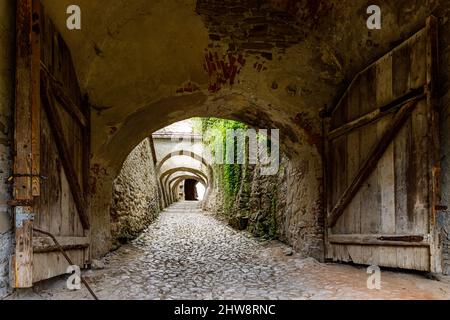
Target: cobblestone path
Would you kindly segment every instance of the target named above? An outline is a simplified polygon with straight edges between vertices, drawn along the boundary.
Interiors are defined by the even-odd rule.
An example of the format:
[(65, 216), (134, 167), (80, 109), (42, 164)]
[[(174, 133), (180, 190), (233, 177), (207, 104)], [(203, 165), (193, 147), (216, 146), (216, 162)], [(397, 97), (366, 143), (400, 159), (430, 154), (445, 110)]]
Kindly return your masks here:
[[(85, 276), (101, 299), (444, 299), (450, 297), (450, 285), (445, 281), (430, 280), (419, 274), (382, 271), (382, 290), (368, 290), (366, 283), (368, 277), (365, 268), (345, 265), (319, 263), (313, 259), (303, 259), (292, 253), (287, 246), (275, 241), (265, 242), (254, 238), (243, 232), (236, 231), (213, 217), (200, 211), (196, 203), (183, 202), (172, 206), (163, 212), (158, 220), (136, 240), (107, 255), (103, 260), (105, 269), (85, 272)], [(86, 289), (73, 292), (66, 289), (66, 277), (44, 283), (33, 290), (14, 294), (10, 299), (91, 299)]]

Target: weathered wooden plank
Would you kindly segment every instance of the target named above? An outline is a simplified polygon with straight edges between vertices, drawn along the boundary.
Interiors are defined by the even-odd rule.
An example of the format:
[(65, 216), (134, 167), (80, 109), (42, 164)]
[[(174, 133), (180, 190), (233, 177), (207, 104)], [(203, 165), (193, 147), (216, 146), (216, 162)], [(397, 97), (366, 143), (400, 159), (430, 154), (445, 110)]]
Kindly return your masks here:
[[(354, 131), (348, 135), (346, 140), (347, 144), (346, 149), (346, 169), (345, 173), (346, 177), (346, 184), (342, 188), (343, 191), (347, 187), (349, 182), (351, 182), (359, 167), (360, 163), (360, 131)], [(366, 77), (362, 77), (358, 83), (365, 88), (362, 90), (352, 90), (349, 92), (348, 115), (348, 120), (353, 120), (358, 118), (361, 114), (366, 112), (361, 110), (368, 110), (361, 105), (364, 104), (368, 93)], [(360, 231), (360, 208), (359, 195), (357, 194), (346, 209), (343, 215), (344, 221), (343, 219), (344, 228), (343, 233), (354, 233)]]
[(359, 77), (355, 80), (354, 85), (354, 89), (349, 91), (348, 93), (346, 109), (345, 116), (346, 114), (345, 122), (341, 124), (350, 122), (355, 120), (360, 117), (363, 102), (361, 99), (360, 89), (361, 85), (365, 79), (366, 78)]
[(330, 226), (334, 226), (345, 208), (354, 196), (364, 182), (372, 173), (381, 157), (389, 145), (398, 133), (398, 132), (405, 122), (416, 105), (416, 102), (411, 102), (402, 106), (400, 110), (396, 114), (393, 120), (388, 127), (385, 133), (368, 155), (362, 165), (352, 182), (342, 195), (330, 214), (328, 218), (328, 222)]
[[(380, 187), (378, 179), (377, 164), (375, 164), (373, 171), (369, 174), (367, 176), (359, 189), (359, 191), (363, 200), (360, 211), (361, 227), (361, 233), (370, 234), (379, 232), (381, 206), (380, 208)], [(364, 127), (361, 132), (360, 158), (364, 161), (370, 157), (370, 151), (376, 144), (378, 139), (376, 123), (371, 125)], [(362, 251), (362, 257), (369, 264), (377, 264), (379, 256), (378, 248), (368, 247)]]
[(33, 279), (32, 267), (33, 265), (32, 234), (33, 222), (29, 219), (23, 219), (23, 215), (28, 215), (33, 213), (31, 207), (15, 207), (15, 245), (16, 243), (15, 252), (12, 262), (12, 268), (13, 272), (12, 279), (13, 279), (12, 286), (14, 288), (28, 288), (32, 287)]
[(410, 47), (409, 43), (402, 46), (398, 49), (393, 52), (393, 89), (394, 97), (397, 98), (404, 95), (409, 91), (411, 87), (410, 83), (411, 67), (411, 55), (410, 51), (411, 47)]
[[(381, 208), (380, 227), (379, 232), (389, 234), (395, 234), (395, 181), (394, 142), (387, 149), (385, 153), (378, 163), (378, 179), (381, 191)], [(397, 251), (390, 248), (381, 247), (380, 250), (380, 255), (383, 265), (388, 266), (395, 266), (397, 262)], [(387, 117), (379, 122), (377, 128), (380, 137), (386, 129), (389, 122), (392, 121), (390, 117)]]
[(70, 94), (66, 93), (66, 89), (64, 89), (61, 83), (50, 73), (46, 65), (41, 65), (43, 70), (45, 71), (45, 76), (48, 80), (50, 84), (51, 89), (54, 95), (61, 104), (62, 107), (84, 127), (88, 126), (87, 125), (87, 120), (85, 115), (82, 110), (82, 107), (76, 104), (72, 99)]
[[(414, 257), (413, 251), (419, 250), (421, 258), (429, 256), (429, 248), (426, 246), (387, 246), (379, 247), (376, 245), (357, 244), (359, 245), (344, 244), (331, 244), (330, 247), (333, 255), (332, 257), (333, 261), (350, 262), (357, 264), (375, 264), (382, 267), (391, 267), (409, 269), (415, 269), (414, 261), (409, 258)], [(400, 252), (399, 257), (400, 264), (396, 262), (393, 266), (391, 261), (384, 259), (382, 255), (375, 253), (374, 257), (378, 257), (378, 261), (374, 260), (374, 259), (369, 262), (363, 259), (358, 259), (357, 256), (353, 255), (353, 250), (356, 248), (360, 248), (364, 251), (370, 248), (375, 251), (384, 250), (395, 250)], [(424, 264), (421, 264), (417, 270), (422, 271), (429, 271), (429, 262)], [(341, 253), (345, 251), (345, 255)]]
[(431, 177), (433, 178), (429, 180), (429, 186), (431, 205), (429, 220), (431, 239), (432, 243), (430, 253), (430, 270), (437, 273), (442, 272), (442, 249), (440, 229), (436, 224), (436, 206), (440, 204), (440, 191), (439, 187), (440, 175), (440, 156), (439, 133), (439, 113), (437, 92), (436, 88), (438, 84), (437, 80), (439, 72), (438, 67), (438, 22), (436, 17), (432, 16), (427, 19), (427, 46), (426, 50), (427, 64), (427, 98), (429, 129), (429, 145), (428, 162), (432, 168)]
[[(378, 174), (378, 180), (380, 188), (380, 219), (378, 231), (382, 233), (395, 233), (395, 179), (394, 156), (394, 143), (391, 143), (379, 161), (377, 170)], [(376, 71), (377, 75), (376, 88), (376, 101), (377, 105), (385, 105), (395, 101), (393, 91), (393, 54), (389, 53), (382, 58), (377, 64)], [(395, 267), (397, 263), (397, 249), (389, 247), (379, 247), (380, 265)], [(380, 138), (386, 130), (389, 123), (392, 119), (392, 115), (389, 114), (377, 123), (377, 133)]]
[[(346, 135), (334, 140), (332, 145), (333, 153), (333, 182), (334, 186), (333, 191), (333, 204), (337, 202), (341, 196), (342, 193), (345, 189), (347, 183), (346, 170), (346, 161), (347, 139)], [(333, 224), (333, 233), (337, 233), (342, 232), (345, 224), (345, 216), (343, 220), (342, 218), (335, 226)]]
[(16, 80), (15, 101), (16, 105), (15, 112), (15, 126), (14, 135), (15, 141), (14, 145), (15, 149), (14, 156), (14, 174), (23, 176), (17, 176), (14, 180), (13, 197), (17, 200), (32, 200), (31, 178), (32, 170), (32, 138), (31, 134), (32, 102), (32, 85), (33, 81), (32, 72), (32, 45), (31, 41), (32, 25), (32, 0), (21, 0), (17, 2), (17, 12), (16, 21), (17, 25), (16, 36)]
[(415, 260), (417, 256), (424, 257), (429, 257), (430, 253), (429, 247), (397, 247), (397, 263), (399, 268), (416, 270), (423, 271), (430, 271), (429, 259), (428, 259), (422, 263), (416, 265), (416, 260)]
[(411, 127), (410, 119), (400, 130), (400, 131), (394, 142), (395, 179), (395, 210), (396, 220), (395, 225), (397, 234), (404, 234), (408, 233), (407, 212), (407, 177), (410, 157), (411, 135), (410, 133)]
[[(380, 232), (391, 233), (395, 232), (395, 184), (394, 180), (395, 178), (393, 152), (393, 143), (387, 149), (380, 161), (378, 166), (379, 180), (381, 188), (381, 220)], [(391, 52), (382, 58), (377, 65), (376, 71), (377, 75), (376, 88), (377, 86), (376, 97), (377, 105), (384, 105), (394, 100), (393, 93), (393, 56)], [(387, 116), (377, 123), (377, 133), (380, 138), (387, 129), (388, 123), (393, 120), (391, 116)]]
[(429, 233), (428, 223), (430, 207), (428, 184), (431, 172), (430, 171), (431, 166), (428, 162), (429, 145), (428, 136), (427, 102), (423, 100), (418, 103), (411, 116), (411, 142), (410, 164), (407, 177), (407, 191), (408, 199), (407, 204), (411, 229), (415, 233)]
[(50, 223), (51, 219), (50, 210), (50, 200), (55, 191), (52, 187), (52, 179), (51, 170), (53, 165), (55, 165), (55, 161), (53, 158), (57, 151), (52, 149), (53, 145), (52, 146), (51, 133), (48, 124), (45, 112), (41, 112), (41, 174), (47, 178), (43, 182), (41, 188), (41, 195), (39, 198), (39, 207), (38, 216), (36, 217), (37, 225), (40, 229), (46, 230), (50, 230)]
[(386, 106), (395, 101), (393, 91), (393, 54), (389, 53), (382, 58), (376, 66), (376, 82), (374, 82), (376, 88), (376, 95), (374, 95), (375, 101), (378, 106)]
[(412, 91), (406, 95), (399, 98), (371, 112), (365, 114), (360, 117), (337, 128), (329, 132), (328, 137), (330, 139), (335, 139), (340, 136), (347, 134), (364, 126), (369, 125), (378, 121), (384, 117), (393, 113), (397, 112), (400, 107), (406, 103), (419, 100), (425, 97), (423, 88), (421, 88), (416, 90)]
[(61, 227), (60, 236), (68, 236), (73, 235), (73, 227), (70, 223), (71, 218), (70, 217), (71, 214), (70, 209), (70, 201), (72, 200), (70, 196), (70, 188), (64, 170), (61, 173)]
[(362, 115), (369, 114), (388, 102), (380, 104), (375, 98), (377, 95), (378, 88), (375, 84), (377, 83), (378, 73), (378, 64), (374, 64), (361, 74), (360, 79), (361, 77), (359, 88), (355, 87), (352, 91), (359, 92), (360, 100), (360, 104), (358, 117), (361, 117)]
[(58, 149), (51, 129), (49, 120), (47, 116), (47, 112), (43, 112), (45, 115), (45, 126), (47, 127), (48, 135), (48, 142), (50, 162), (48, 168), (46, 184), (50, 193), (48, 199), (49, 213), (47, 220), (48, 228), (44, 229), (50, 231), (52, 234), (59, 235), (61, 226), (61, 175), (62, 167), (61, 160), (58, 153)]
[(46, 110), (49, 121), (58, 150), (59, 155), (61, 158), (64, 171), (77, 207), (77, 210), (84, 228), (89, 230), (89, 219), (86, 213), (86, 203), (79, 183), (74, 168), (72, 159), (69, 157), (70, 151), (66, 143), (60, 121), (57, 116), (57, 111), (54, 104), (53, 97), (47, 85), (43, 80), (42, 87), (44, 88), (43, 95), (43, 103)]
[[(360, 131), (356, 131), (348, 135), (347, 140), (347, 151), (348, 149), (347, 161), (348, 165), (347, 170), (347, 181), (351, 181), (354, 176), (359, 168), (361, 162), (360, 155)], [(349, 204), (346, 210), (345, 231), (347, 233), (359, 233), (361, 229), (361, 194), (357, 193)]]
[[(89, 244), (89, 239), (88, 237), (66, 236), (58, 236), (54, 237), (56, 238), (59, 244), (63, 246), (74, 245), (84, 245)], [(34, 249), (45, 248), (51, 246), (55, 245), (54, 244), (53, 240), (49, 237), (45, 237), (40, 235), (34, 235), (32, 243), (33, 243), (33, 247)]]
[[(380, 199), (381, 203), (380, 232), (387, 233), (395, 233), (395, 179), (394, 156), (394, 143), (391, 143), (386, 150), (384, 155), (381, 158), (378, 165), (378, 178), (381, 189), (381, 195)], [(390, 52), (382, 58), (377, 64), (376, 71), (377, 75), (376, 82), (376, 99), (377, 105), (385, 105), (394, 100), (393, 87), (393, 56)], [(388, 125), (392, 120), (391, 114), (380, 120), (377, 124), (377, 134), (380, 138), (386, 132)], [(411, 99), (417, 99), (415, 97)]]
[(410, 43), (411, 41), (411, 55), (410, 59), (411, 63), (411, 67), (410, 71), (411, 75), (411, 84), (410, 82), (411, 89), (415, 89), (423, 87), (426, 83), (427, 68), (426, 57), (426, 46), (427, 48), (426, 34), (425, 30), (423, 30), (411, 38)]
[[(89, 244), (72, 244), (68, 245), (62, 246), (61, 247), (64, 251), (78, 250), (77, 255), (78, 255), (87, 248), (89, 247)], [(49, 246), (44, 248), (38, 248), (34, 249), (34, 254), (41, 254), (55, 252), (59, 252), (60, 250), (60, 246), (54, 245), (53, 246)], [(82, 268), (82, 266), (79, 267)]]
[[(36, 254), (34, 257), (33, 273), (34, 277), (34, 283), (47, 279), (61, 275), (66, 273), (67, 268), (69, 265), (60, 252), (52, 252), (48, 253)], [(66, 252), (67, 254), (75, 265), (82, 267), (84, 265), (84, 261), (80, 258), (82, 257), (77, 253), (81, 250), (71, 250)]]
[[(15, 112), (14, 151), (14, 164), (13, 169), (15, 176), (13, 190), (13, 196), (15, 201), (30, 201), (33, 197), (32, 181), (31, 176), (33, 172), (33, 141), (32, 130), (33, 126), (32, 121), (33, 109), (33, 67), (32, 55), (34, 50), (32, 40), (32, 16), (33, 8), (31, 0), (18, 0), (16, 10), (16, 84), (15, 99), (16, 103)], [(33, 207), (15, 207), (15, 253), (12, 260), (12, 288), (28, 288), (32, 286), (33, 277), (32, 272), (33, 253), (32, 248), (32, 221), (24, 216), (33, 213)]]
[(31, 183), (32, 192), (32, 196), (36, 197), (40, 195), (40, 116), (41, 109), (40, 106), (40, 1), (32, 1), (32, 21), (31, 44), (32, 48), (31, 65), (32, 90), (31, 97), (31, 141), (32, 159), (31, 170), (33, 175)]

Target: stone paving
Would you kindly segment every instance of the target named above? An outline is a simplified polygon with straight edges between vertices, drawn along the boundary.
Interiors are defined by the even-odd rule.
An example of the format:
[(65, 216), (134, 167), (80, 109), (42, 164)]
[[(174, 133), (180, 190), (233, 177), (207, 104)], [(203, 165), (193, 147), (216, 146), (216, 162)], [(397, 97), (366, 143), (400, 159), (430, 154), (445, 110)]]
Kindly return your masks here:
[[(107, 255), (100, 264), (105, 264), (105, 269), (86, 271), (84, 275), (100, 299), (282, 299), (450, 299), (450, 284), (446, 281), (431, 280), (420, 274), (382, 271), (382, 290), (368, 290), (366, 283), (368, 276), (364, 268), (346, 265), (320, 263), (312, 259), (303, 259), (292, 253), (289, 247), (276, 241), (265, 242), (254, 238), (244, 232), (236, 231), (223, 223), (197, 209), (198, 203), (183, 202), (174, 205), (163, 212), (157, 221), (136, 240)], [(67, 291), (65, 284), (67, 276), (59, 279), (48, 281), (32, 290), (13, 294), (9, 299), (91, 299), (85, 287), (78, 291)]]

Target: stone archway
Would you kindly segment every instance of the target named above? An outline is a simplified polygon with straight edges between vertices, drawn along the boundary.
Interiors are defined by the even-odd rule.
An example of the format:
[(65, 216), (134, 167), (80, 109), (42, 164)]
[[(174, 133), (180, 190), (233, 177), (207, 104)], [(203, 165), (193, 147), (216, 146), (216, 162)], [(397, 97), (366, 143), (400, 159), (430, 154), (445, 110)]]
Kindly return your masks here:
[(184, 175), (179, 177), (173, 178), (170, 183), (171, 187), (172, 193), (175, 193), (177, 188), (179, 184), (185, 180), (189, 179), (197, 181), (198, 183), (202, 183), (206, 188), (205, 182), (204, 180), (197, 176), (191, 175)]
[(207, 162), (205, 158), (199, 155), (192, 151), (186, 150), (181, 150), (177, 151), (174, 151), (166, 155), (162, 160), (157, 163), (157, 167), (156, 168), (158, 172), (164, 164), (165, 162), (174, 157), (181, 156), (187, 156), (192, 158), (200, 162), (206, 166), (210, 167), (209, 163)]
[[(281, 130), (286, 172), (282, 178), (286, 190), (285, 199), (290, 209), (282, 212), (283, 237), (301, 253), (318, 257), (322, 256), (323, 224), (322, 116), (330, 109), (349, 80), (370, 61), (388, 51), (392, 45), (418, 29), (430, 12), (428, 4), (422, 1), (412, 4), (406, 0), (398, 1), (385, 8), (386, 24), (399, 26), (368, 34), (361, 13), (367, 4), (362, 0), (346, 3), (321, 0), (313, 5), (306, 1), (268, 1), (259, 5), (252, 0), (223, 5), (223, 1), (150, 1), (144, 0), (113, 2), (80, 0), (79, 4), (86, 13), (83, 24), (83, 32), (71, 32), (65, 28), (65, 11), (71, 0), (42, 0), (52, 19), (60, 30), (71, 51), (82, 91), (87, 95), (92, 106), (92, 139), (91, 202), (93, 255), (99, 255), (108, 251), (108, 215), (112, 182), (129, 152), (143, 139), (168, 124), (195, 116), (227, 118), (242, 121), (255, 128), (277, 128)], [(236, 39), (235, 34), (243, 34), (245, 41)]]
[[(164, 183), (162, 183), (163, 191), (163, 195), (168, 202), (166, 203), (171, 204), (174, 202), (173, 191), (176, 184), (180, 182), (180, 177), (184, 177), (186, 179), (193, 179), (198, 181), (202, 183), (205, 187), (207, 192), (206, 194), (207, 195), (210, 189), (209, 181), (206, 175), (202, 174), (202, 172), (194, 169), (188, 171), (184, 170), (186, 168), (174, 168), (172, 172), (166, 176), (165, 175)], [(205, 197), (207, 199), (206, 195)]]

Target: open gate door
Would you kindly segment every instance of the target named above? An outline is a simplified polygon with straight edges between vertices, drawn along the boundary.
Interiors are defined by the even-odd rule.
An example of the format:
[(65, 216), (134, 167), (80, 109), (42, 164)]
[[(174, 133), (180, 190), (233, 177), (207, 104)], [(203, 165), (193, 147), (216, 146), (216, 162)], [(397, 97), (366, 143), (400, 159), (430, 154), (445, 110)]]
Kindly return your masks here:
[(68, 265), (52, 240), (36, 231), (41, 230), (53, 234), (76, 265), (83, 267), (89, 260), (89, 194), (88, 189), (90, 138), (90, 117), (88, 104), (83, 102), (70, 53), (65, 43), (41, 5), (39, 0), (17, 0), (17, 37), (16, 80), (15, 145), (12, 205), (15, 211), (15, 253), (12, 259), (12, 287), (17, 288), (27, 288), (39, 281), (66, 273)]
[(436, 272), (441, 272), (441, 250), (437, 234), (435, 219), (439, 204), (439, 170), (438, 115), (433, 97), (433, 81), (436, 74), (437, 30), (435, 18), (431, 17), (427, 22), (427, 26), (409, 39), (357, 75), (332, 113), (325, 126), (327, 165), (326, 182), (327, 193), (327, 258), (339, 261)]

